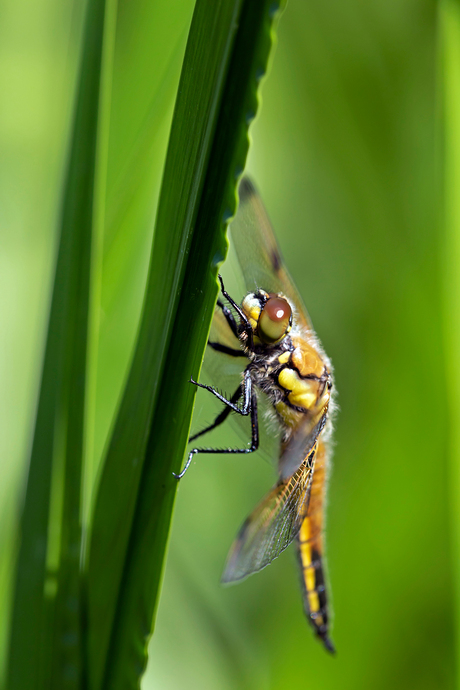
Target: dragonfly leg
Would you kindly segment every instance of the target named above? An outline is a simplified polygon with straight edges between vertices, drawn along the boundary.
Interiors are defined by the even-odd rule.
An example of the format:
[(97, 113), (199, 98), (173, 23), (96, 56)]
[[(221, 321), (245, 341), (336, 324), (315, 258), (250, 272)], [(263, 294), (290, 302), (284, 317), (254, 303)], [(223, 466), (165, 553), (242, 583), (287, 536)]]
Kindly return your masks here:
[[(259, 446), (259, 434), (257, 404), (256, 394), (252, 389), (252, 380), (251, 383), (243, 383), (242, 388), (242, 394), (245, 399), (243, 405), (243, 409), (247, 402), (247, 412), (239, 408), (235, 403), (228, 401), (210, 387), (202, 386), (215, 394), (221, 400), (227, 403), (228, 407), (227, 409), (236, 411), (241, 414), (250, 414), (251, 420), (251, 443), (250, 447), (233, 449), (229, 448), (225, 449), (207, 448), (195, 448), (190, 451), (185, 465), (180, 474), (172, 473), (178, 480), (183, 477), (190, 465), (194, 455), (199, 453), (214, 454), (246, 454), (254, 452)], [(250, 376), (249, 372), (245, 372), (245, 380), (247, 375), (250, 381)]]
[(233, 411), (244, 416), (248, 416), (250, 412), (252, 393), (252, 380), (250, 371), (247, 368), (244, 373), (244, 377), (242, 387), (243, 404), (240, 408), (233, 400), (229, 400), (222, 395), (218, 390), (211, 386), (202, 384), (190, 379), (191, 383), (210, 392)]
[(208, 341), (207, 345), (216, 351), (235, 357), (246, 357), (245, 353), (241, 350), (235, 349), (222, 344), (218, 342), (214, 342)]
[[(244, 324), (244, 331), (247, 335), (247, 346), (251, 351), (253, 347), (253, 329), (247, 317), (241, 308), (230, 296), (225, 289), (222, 277), (221, 277), (220, 273), (218, 277), (221, 285), (221, 290), (222, 294), (236, 311), (241, 320), (242, 324)], [(236, 337), (240, 338), (241, 333), (239, 332), (233, 315), (230, 310), (221, 303), (219, 305), (222, 309), (223, 313), (227, 320)]]
[[(227, 405), (224, 409), (216, 418), (213, 423), (201, 431), (197, 433), (189, 438), (189, 442), (193, 441), (197, 438), (207, 433), (215, 428), (224, 422), (232, 411), (232, 407)], [(242, 389), (242, 385), (240, 384), (235, 392), (232, 396), (230, 400), (232, 404), (236, 404), (241, 397), (243, 392)]]
[(233, 334), (238, 338), (238, 327), (234, 316), (231, 310), (226, 306), (225, 306), (223, 302), (217, 299), (217, 306), (221, 309), (224, 316), (227, 321), (230, 328)]

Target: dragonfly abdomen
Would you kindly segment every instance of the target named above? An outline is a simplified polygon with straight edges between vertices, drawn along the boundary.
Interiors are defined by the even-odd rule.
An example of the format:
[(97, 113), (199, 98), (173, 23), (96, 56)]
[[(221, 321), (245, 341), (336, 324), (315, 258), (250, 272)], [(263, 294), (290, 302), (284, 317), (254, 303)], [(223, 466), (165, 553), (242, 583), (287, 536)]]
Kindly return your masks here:
[(321, 554), (317, 549), (318, 536), (310, 537), (311, 520), (306, 516), (297, 538), (302, 577), (302, 583), (304, 591), (304, 607), (311, 624), (329, 651), (336, 651), (328, 637), (329, 621), (326, 588)]
[(311, 490), (309, 506), (297, 537), (297, 548), (301, 569), (305, 611), (313, 628), (329, 651), (334, 652), (334, 647), (328, 636), (329, 624), (329, 617), (323, 558), (323, 543), (322, 539), (326, 460), (326, 449), (324, 443), (320, 443), (317, 455)]

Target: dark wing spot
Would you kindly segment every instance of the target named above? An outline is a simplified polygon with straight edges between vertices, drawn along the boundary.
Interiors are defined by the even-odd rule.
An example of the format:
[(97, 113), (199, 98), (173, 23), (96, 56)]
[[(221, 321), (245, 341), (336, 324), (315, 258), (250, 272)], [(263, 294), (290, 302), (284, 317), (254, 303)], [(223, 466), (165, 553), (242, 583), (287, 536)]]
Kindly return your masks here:
[(239, 187), (239, 191), (240, 201), (243, 202), (247, 199), (256, 194), (255, 189), (251, 181), (247, 177), (243, 177), (240, 183)]
[(276, 273), (280, 270), (282, 262), (279, 253), (275, 250), (277, 249), (273, 249), (271, 252), (271, 263), (273, 268)]

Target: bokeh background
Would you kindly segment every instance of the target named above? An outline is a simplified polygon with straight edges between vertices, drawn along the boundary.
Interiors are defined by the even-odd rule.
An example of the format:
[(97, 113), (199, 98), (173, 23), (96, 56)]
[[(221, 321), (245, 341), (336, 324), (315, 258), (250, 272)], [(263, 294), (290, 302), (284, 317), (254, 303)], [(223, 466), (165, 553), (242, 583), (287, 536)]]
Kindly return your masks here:
[[(314, 639), (303, 615), (295, 559), (290, 550), (264, 571), (235, 587), (222, 588), (219, 583), (226, 553), (242, 521), (273, 482), (273, 470), (263, 457), (199, 459), (179, 486), (159, 612), (142, 690), (205, 689), (442, 689), (455, 687), (452, 559), (449, 552), (449, 385), (445, 343), (445, 242), (439, 219), (436, 135), (439, 122), (436, 37), (437, 5), (433, 0), (325, 0), (290, 0), (278, 28), (278, 45), (262, 92), (263, 104), (253, 128), (248, 169), (265, 200), (287, 262), (325, 348), (334, 363), (340, 406), (329, 495), (327, 540), (329, 572), (333, 595), (335, 658), (328, 656)], [(0, 7), (0, 82), (3, 94), (0, 115), (0, 303), (1, 307), (0, 352), (0, 648), (4, 649), (18, 510), (31, 438), (54, 265), (56, 231), (85, 4), (79, 0), (2, 0)], [(97, 469), (131, 354), (145, 281), (157, 197), (174, 99), (193, 4), (192, 0), (170, 0), (166, 3), (121, 0), (119, 4), (107, 187), (97, 384), (90, 400), (95, 419), (88, 445), (90, 463)], [(199, 399), (194, 424), (202, 427), (212, 416), (212, 409)], [(148, 160), (150, 175), (138, 176)]]

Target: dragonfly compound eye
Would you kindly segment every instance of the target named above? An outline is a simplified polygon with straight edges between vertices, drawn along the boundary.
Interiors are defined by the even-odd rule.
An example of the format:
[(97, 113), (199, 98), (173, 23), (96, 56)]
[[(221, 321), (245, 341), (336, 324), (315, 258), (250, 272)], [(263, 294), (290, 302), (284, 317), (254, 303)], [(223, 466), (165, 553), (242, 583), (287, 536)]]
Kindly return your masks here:
[(265, 304), (261, 312), (258, 323), (258, 334), (261, 340), (267, 344), (274, 343), (281, 339), (290, 329), (292, 318), (292, 310), (287, 300), (281, 297), (270, 297)]

